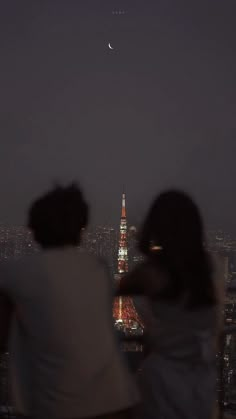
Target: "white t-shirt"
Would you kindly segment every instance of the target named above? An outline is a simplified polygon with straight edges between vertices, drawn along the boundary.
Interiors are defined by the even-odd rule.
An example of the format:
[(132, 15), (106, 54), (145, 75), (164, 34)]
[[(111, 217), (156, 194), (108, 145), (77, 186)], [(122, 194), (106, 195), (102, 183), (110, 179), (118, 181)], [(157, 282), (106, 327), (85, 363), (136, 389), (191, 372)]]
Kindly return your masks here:
[(0, 289), (5, 290), (16, 305), (16, 315), (13, 322), (10, 346), (11, 358), (11, 376), (14, 402), (18, 413), (37, 418), (75, 418), (100, 415), (121, 410), (133, 406), (138, 400), (138, 394), (132, 378), (121, 357), (113, 329), (111, 280), (103, 263), (95, 257), (81, 252), (74, 248), (45, 251), (33, 256), (29, 256), (18, 261), (4, 264), (0, 269)]

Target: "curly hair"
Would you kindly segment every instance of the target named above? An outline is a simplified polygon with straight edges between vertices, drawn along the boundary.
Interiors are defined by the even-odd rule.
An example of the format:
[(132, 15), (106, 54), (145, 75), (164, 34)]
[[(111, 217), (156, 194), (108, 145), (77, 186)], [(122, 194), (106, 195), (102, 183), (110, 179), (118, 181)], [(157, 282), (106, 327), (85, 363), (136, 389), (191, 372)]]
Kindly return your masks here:
[(41, 247), (45, 248), (62, 247), (70, 245), (75, 246), (80, 243), (81, 234), (81, 230), (87, 226), (89, 214), (88, 206), (79, 187), (74, 183), (66, 187), (57, 186), (35, 201), (30, 207), (28, 215), (28, 226), (32, 232), (36, 241)]

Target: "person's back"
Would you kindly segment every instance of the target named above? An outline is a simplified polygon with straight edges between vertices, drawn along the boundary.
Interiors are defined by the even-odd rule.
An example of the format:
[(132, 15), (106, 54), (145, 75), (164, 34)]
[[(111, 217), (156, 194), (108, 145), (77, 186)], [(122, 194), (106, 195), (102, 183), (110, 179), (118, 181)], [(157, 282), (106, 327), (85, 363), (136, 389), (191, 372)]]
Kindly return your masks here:
[[(219, 324), (219, 306), (214, 306), (190, 310), (186, 309), (185, 301), (166, 301), (156, 296), (151, 297), (153, 287), (149, 287), (150, 295), (147, 289), (155, 276), (159, 285), (167, 280), (152, 265), (147, 263), (139, 266), (132, 274), (133, 281), (137, 280), (145, 284), (145, 298), (137, 298), (136, 308), (145, 325), (145, 334), (148, 353), (142, 365), (139, 380), (144, 403), (138, 411), (141, 418), (153, 419), (159, 416), (171, 419), (181, 418), (186, 419), (190, 417), (194, 419), (208, 419), (212, 417), (213, 408), (216, 402), (216, 381), (217, 377), (216, 364), (216, 355)], [(125, 278), (120, 290), (125, 294)], [(128, 280), (131, 286), (131, 274)]]
[(140, 381), (144, 400), (142, 417), (155, 418), (157, 414), (173, 419), (179, 417), (183, 419), (192, 418), (199, 418), (210, 419), (213, 411), (213, 407), (216, 401), (216, 381), (217, 377), (216, 364), (216, 354), (217, 334), (218, 330), (216, 308), (188, 312), (184, 306), (180, 304), (173, 305), (156, 300), (157, 301), (149, 301), (152, 319), (147, 319), (146, 336), (149, 346), (149, 353), (142, 366)]
[(114, 414), (125, 411), (136, 403), (137, 399), (136, 389), (128, 370), (123, 363), (114, 334), (112, 318), (112, 284), (105, 265), (95, 257), (79, 251), (78, 247), (81, 237), (81, 232), (87, 224), (87, 207), (78, 188), (73, 186), (67, 188), (57, 188), (34, 203), (29, 213), (29, 225), (37, 242), (41, 247), (41, 252), (12, 262), (3, 263), (0, 269), (0, 291), (8, 297), (13, 307), (13, 317), (10, 340), (11, 374), (14, 404), (18, 414), (35, 419), (49, 418), (54, 419), (70, 419), (99, 417), (108, 414)]
[[(189, 312), (181, 302), (176, 304), (170, 304), (157, 299), (149, 300), (150, 312), (152, 316), (152, 321), (147, 330), (148, 340), (153, 350), (171, 360), (183, 360), (187, 363), (188, 359), (192, 363), (199, 361), (208, 361), (211, 355), (214, 360), (215, 348), (215, 340), (218, 330), (217, 317), (216, 313), (219, 308), (207, 308), (203, 310), (194, 310)], [(213, 346), (207, 346), (210, 340)]]
[(37, 417), (73, 418), (100, 415), (106, 412), (119, 411), (133, 404), (134, 388), (129, 375), (124, 368), (115, 341), (112, 322), (111, 288), (105, 266), (93, 256), (79, 253), (77, 249), (68, 248), (61, 250), (50, 250), (32, 257), (25, 258), (17, 263), (5, 267), (6, 290), (16, 305), (16, 315), (11, 344), (12, 370), (12, 377), (14, 384), (14, 393), (18, 410), (26, 415), (31, 411)]

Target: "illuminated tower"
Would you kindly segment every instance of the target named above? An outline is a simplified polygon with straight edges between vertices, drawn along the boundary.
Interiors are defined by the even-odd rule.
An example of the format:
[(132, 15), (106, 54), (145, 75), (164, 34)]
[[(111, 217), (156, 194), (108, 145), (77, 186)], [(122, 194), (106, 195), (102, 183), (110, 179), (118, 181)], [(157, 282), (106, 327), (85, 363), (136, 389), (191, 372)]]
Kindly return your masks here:
[[(123, 191), (122, 198), (121, 218), (120, 223), (119, 245), (118, 254), (118, 273), (115, 279), (120, 280), (123, 275), (128, 272), (128, 253), (127, 230), (126, 207), (126, 196)], [(113, 315), (116, 322), (122, 323), (126, 326), (128, 326), (135, 322), (141, 324), (139, 319), (132, 300), (130, 297), (116, 297), (114, 304)]]
[(124, 192), (123, 191), (122, 198), (122, 208), (121, 212), (120, 231), (119, 245), (118, 256), (118, 274), (122, 274), (128, 272), (128, 253), (127, 234), (127, 230), (126, 209), (126, 197)]

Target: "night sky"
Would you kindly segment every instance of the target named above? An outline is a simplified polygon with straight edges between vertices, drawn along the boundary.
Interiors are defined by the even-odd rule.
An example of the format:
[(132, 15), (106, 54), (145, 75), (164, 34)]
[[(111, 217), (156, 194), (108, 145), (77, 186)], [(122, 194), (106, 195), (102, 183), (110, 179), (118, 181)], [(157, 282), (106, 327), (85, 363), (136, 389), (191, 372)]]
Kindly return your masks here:
[[(75, 180), (81, 183), (92, 206), (93, 222), (118, 222), (123, 183), (126, 187), (129, 222), (138, 222), (154, 194), (167, 187), (181, 187), (192, 193), (199, 203), (210, 226), (221, 226), (236, 233), (236, 193), (235, 189), (236, 159), (236, 0), (135, 0), (131, 1), (75, 0), (1, 0), (0, 9), (0, 104), (1, 110), (0, 137), (0, 189), (1, 193), (0, 222), (23, 223), (26, 209), (31, 199), (49, 187), (56, 180), (65, 182)], [(112, 11), (125, 10), (126, 14), (114, 15)], [(115, 50), (108, 50), (109, 41)]]

